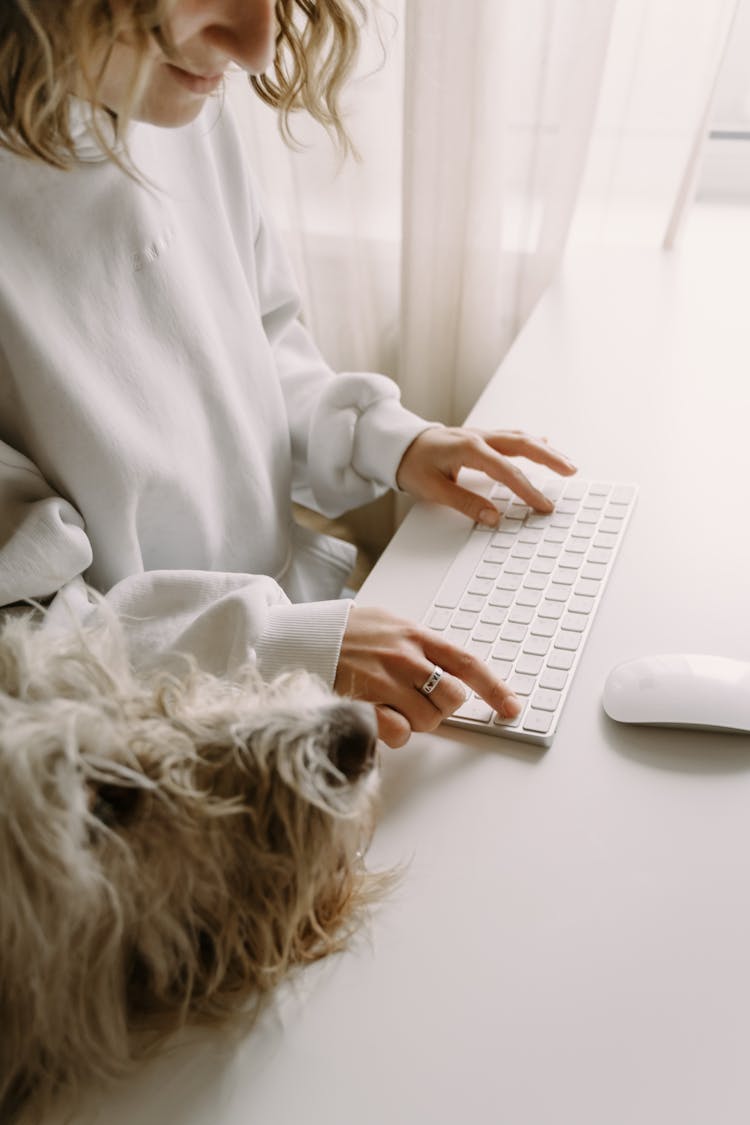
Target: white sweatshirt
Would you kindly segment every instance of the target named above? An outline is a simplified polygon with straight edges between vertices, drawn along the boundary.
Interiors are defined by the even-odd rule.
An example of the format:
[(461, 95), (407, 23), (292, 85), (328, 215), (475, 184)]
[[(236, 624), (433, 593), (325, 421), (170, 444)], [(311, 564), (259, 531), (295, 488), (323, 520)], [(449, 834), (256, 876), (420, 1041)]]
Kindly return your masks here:
[(377, 374), (333, 374), (300, 324), (298, 297), (278, 239), (261, 210), (229, 107), (210, 103), (195, 123), (177, 131), (136, 124), (129, 139), (131, 156), (147, 183), (136, 183), (103, 156), (80, 120), (76, 167), (66, 172), (0, 151), (0, 607), (27, 598), (54, 598), (50, 621), (88, 612), (86, 582), (102, 593), (128, 623), (137, 660), (163, 659), (171, 651), (191, 652), (209, 670), (227, 674), (254, 654), (267, 677), (286, 667), (306, 667), (332, 684), (350, 603), (337, 599), (353, 562), (351, 547), (299, 528), (292, 519), (292, 497), (330, 516), (369, 501), (394, 483), (401, 455), (427, 424), (401, 407), (394, 382)]

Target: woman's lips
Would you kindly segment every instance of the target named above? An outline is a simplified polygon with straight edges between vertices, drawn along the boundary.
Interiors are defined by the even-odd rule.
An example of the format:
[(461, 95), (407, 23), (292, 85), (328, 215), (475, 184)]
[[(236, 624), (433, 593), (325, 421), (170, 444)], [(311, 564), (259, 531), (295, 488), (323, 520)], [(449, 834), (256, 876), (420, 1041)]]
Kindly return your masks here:
[(219, 85), (223, 77), (223, 72), (214, 75), (204, 76), (194, 74), (171, 64), (167, 64), (167, 68), (173, 78), (188, 91), (198, 95), (204, 95), (213, 92)]

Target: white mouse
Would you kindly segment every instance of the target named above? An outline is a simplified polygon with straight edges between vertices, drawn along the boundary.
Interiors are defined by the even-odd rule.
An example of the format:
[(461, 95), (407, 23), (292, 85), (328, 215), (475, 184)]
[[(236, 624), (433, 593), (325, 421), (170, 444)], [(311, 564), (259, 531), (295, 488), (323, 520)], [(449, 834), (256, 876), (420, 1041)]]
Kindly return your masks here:
[(618, 722), (705, 729), (750, 733), (750, 662), (715, 656), (694, 654), (666, 654), (642, 657), (620, 664), (611, 671), (605, 684), (602, 702), (607, 715)]

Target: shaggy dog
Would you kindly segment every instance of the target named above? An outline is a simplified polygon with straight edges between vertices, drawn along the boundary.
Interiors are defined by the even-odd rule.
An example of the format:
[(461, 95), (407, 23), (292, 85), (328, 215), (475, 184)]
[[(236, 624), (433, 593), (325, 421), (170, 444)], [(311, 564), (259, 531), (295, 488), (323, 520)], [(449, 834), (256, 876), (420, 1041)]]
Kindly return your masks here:
[(134, 675), (118, 625), (104, 616), (94, 628), (62, 635), (40, 628), (29, 615), (7, 620), (0, 636), (0, 1120), (42, 1111), (52, 1095), (71, 1090), (88, 1077), (116, 1075), (187, 1021), (220, 1022), (256, 1014), (261, 1000), (291, 968), (341, 949), (383, 881), (365, 871), (362, 857), (372, 829), (376, 781), (376, 730), (371, 707), (336, 698), (311, 676), (296, 672), (265, 685), (250, 667), (232, 683), (186, 667), (185, 675), (157, 674), (148, 679)]

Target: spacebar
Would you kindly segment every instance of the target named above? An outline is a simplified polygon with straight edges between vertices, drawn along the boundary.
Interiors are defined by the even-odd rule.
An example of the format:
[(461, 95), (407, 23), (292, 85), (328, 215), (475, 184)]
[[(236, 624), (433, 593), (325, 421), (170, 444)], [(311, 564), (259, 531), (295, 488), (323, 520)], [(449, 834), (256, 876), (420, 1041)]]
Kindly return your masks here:
[(452, 609), (456, 607), (466, 591), (467, 586), (484, 554), (488, 544), (488, 531), (475, 528), (455, 558), (433, 602), (434, 606)]

